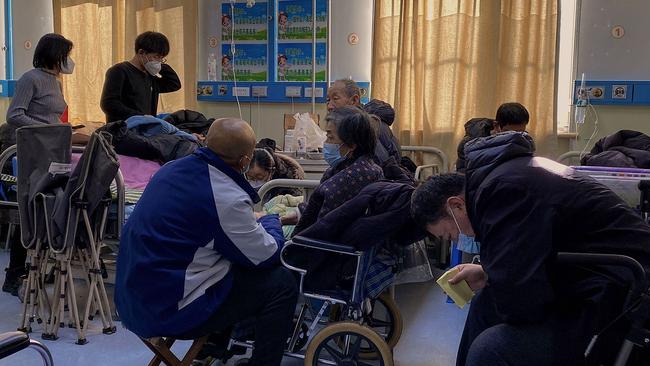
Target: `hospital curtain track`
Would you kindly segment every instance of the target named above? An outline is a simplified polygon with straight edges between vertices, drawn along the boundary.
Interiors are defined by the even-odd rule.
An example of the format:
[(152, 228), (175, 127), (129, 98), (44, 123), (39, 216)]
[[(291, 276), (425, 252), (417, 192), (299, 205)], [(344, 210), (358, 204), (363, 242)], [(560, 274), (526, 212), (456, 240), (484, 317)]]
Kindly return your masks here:
[(53, 0), (54, 10), (55, 30), (74, 42), (72, 57), (76, 63), (74, 74), (62, 78), (64, 95), (69, 107), (69, 120), (74, 123), (82, 123), (88, 121), (105, 121), (105, 116), (100, 107), (100, 99), (106, 70), (114, 64), (131, 58), (134, 53), (133, 45), (138, 34), (150, 30), (162, 32), (169, 38), (171, 50), (167, 58), (168, 62), (178, 73), (183, 85), (181, 91), (161, 95), (158, 108), (159, 112), (170, 112), (185, 108), (196, 109), (196, 82), (198, 9), (197, 0)]
[(440, 147), (455, 161), (457, 144), (464, 134), (464, 122), (473, 117), (494, 117), (498, 107), (502, 102), (517, 101), (528, 107), (531, 117), (528, 130), (535, 139), (540, 154), (554, 155), (556, 145), (555, 100), (556, 51), (558, 24), (558, 0), (377, 0), (375, 4), (372, 86), (372, 97), (385, 100), (394, 105), (398, 117), (392, 128), (403, 145), (425, 145)]

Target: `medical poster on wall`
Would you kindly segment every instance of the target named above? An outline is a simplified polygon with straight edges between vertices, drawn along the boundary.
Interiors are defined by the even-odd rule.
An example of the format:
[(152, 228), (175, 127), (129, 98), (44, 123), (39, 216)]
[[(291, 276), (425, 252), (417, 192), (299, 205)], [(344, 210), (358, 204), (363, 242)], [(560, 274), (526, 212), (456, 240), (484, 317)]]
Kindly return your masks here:
[[(312, 81), (312, 43), (278, 43), (277, 75), (277, 81)], [(316, 81), (325, 81), (326, 63), (326, 43), (322, 42), (316, 44)]]
[[(278, 13), (276, 17), (278, 24), (278, 40), (293, 40), (312, 39), (312, 0), (280, 0), (278, 4)], [(316, 27), (317, 39), (324, 40), (327, 38), (327, 0), (317, 0), (316, 5)]]
[(266, 44), (236, 44), (235, 49), (235, 53), (233, 56), (230, 44), (222, 44), (222, 49), (220, 65), (220, 80), (226, 81), (230, 81), (234, 80), (234, 74), (235, 70), (237, 81), (267, 81), (268, 73), (267, 50)]
[(266, 41), (268, 37), (268, 7), (267, 2), (258, 2), (252, 7), (247, 7), (245, 2), (234, 4), (234, 9), (231, 9), (231, 2), (225, 2), (221, 4), (221, 37), (222, 41), (231, 41), (234, 29), (234, 37), (235, 41)]

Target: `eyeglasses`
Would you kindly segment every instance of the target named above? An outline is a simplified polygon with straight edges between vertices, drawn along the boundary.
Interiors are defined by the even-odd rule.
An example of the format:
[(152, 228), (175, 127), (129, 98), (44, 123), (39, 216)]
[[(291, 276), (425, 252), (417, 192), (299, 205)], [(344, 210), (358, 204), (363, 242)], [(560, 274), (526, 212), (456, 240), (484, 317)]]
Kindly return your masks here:
[(147, 54), (144, 56), (148, 59), (146, 60), (153, 59), (151, 60), (162, 62), (160, 63), (165, 64), (167, 63), (167, 59), (161, 56), (154, 54)]

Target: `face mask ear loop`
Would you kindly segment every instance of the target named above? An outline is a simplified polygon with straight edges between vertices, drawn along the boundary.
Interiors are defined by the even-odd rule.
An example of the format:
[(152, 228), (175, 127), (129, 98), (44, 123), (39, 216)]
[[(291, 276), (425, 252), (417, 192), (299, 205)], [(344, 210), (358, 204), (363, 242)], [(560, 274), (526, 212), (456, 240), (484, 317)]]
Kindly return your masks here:
[(450, 207), (448, 210), (452, 217), (456, 225), (460, 235), (462, 232), (455, 216), (452, 209)]

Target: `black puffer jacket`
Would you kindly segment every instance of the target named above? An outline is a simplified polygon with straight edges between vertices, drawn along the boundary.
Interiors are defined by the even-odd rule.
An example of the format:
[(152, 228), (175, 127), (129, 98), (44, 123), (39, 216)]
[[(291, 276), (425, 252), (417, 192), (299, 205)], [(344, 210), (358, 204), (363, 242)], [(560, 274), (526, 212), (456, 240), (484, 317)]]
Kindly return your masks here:
[[(558, 328), (558, 335), (574, 346), (576, 354), (563, 356), (570, 359), (560, 364), (584, 364), (582, 354), (592, 336), (618, 313), (625, 291), (614, 279), (626, 278), (627, 272), (609, 268), (600, 270), (600, 274), (575, 268), (569, 269), (556, 266), (555, 257), (558, 252), (603, 253), (625, 254), (635, 258), (650, 272), (650, 227), (613, 192), (590, 177), (579, 173), (568, 167), (544, 158), (533, 157), (533, 140), (525, 133), (512, 132), (474, 140), (467, 144), (466, 198), (469, 217), (481, 247), (481, 262), (489, 278), (489, 286), (484, 289), (492, 296), (496, 309), (505, 323), (516, 324), (538, 323), (553, 318)], [(603, 340), (599, 347), (604, 352), (609, 344)]]
[[(424, 238), (426, 233), (416, 225), (410, 214), (410, 199), (415, 188), (409, 176), (403, 175), (399, 181), (381, 181), (368, 185), (353, 198), (324, 216), (299, 234), (304, 237), (349, 245), (361, 250), (387, 245), (406, 246)], [(340, 280), (354, 273), (355, 259), (349, 256), (310, 250), (302, 250), (293, 255), (308, 271), (304, 282), (309, 288), (330, 289), (335, 288)]]
[(477, 138), (490, 136), (490, 134), (493, 128), (493, 120), (489, 118), (473, 118), (465, 123), (465, 135), (459, 144), (457, 150), (457, 154), (458, 158), (456, 162), (456, 170), (462, 174), (465, 170), (465, 145), (470, 141)]
[(178, 159), (191, 154), (201, 146), (197, 143), (176, 135), (160, 135), (148, 137), (140, 135), (133, 131), (128, 129), (125, 122), (121, 121), (108, 123), (97, 131), (105, 131), (109, 133), (113, 136), (112, 143), (117, 153), (123, 155), (141, 158), (142, 159), (156, 161), (163, 164), (170, 161)]
[(179, 110), (165, 117), (164, 120), (170, 123), (184, 132), (201, 134), (206, 136), (210, 126), (214, 120), (214, 118), (209, 119), (199, 112), (191, 110)]
[(616, 167), (629, 167), (646, 169), (650, 168), (650, 137), (638, 131), (625, 130), (621, 130), (596, 142), (590, 153), (584, 156), (581, 160), (581, 165)]

